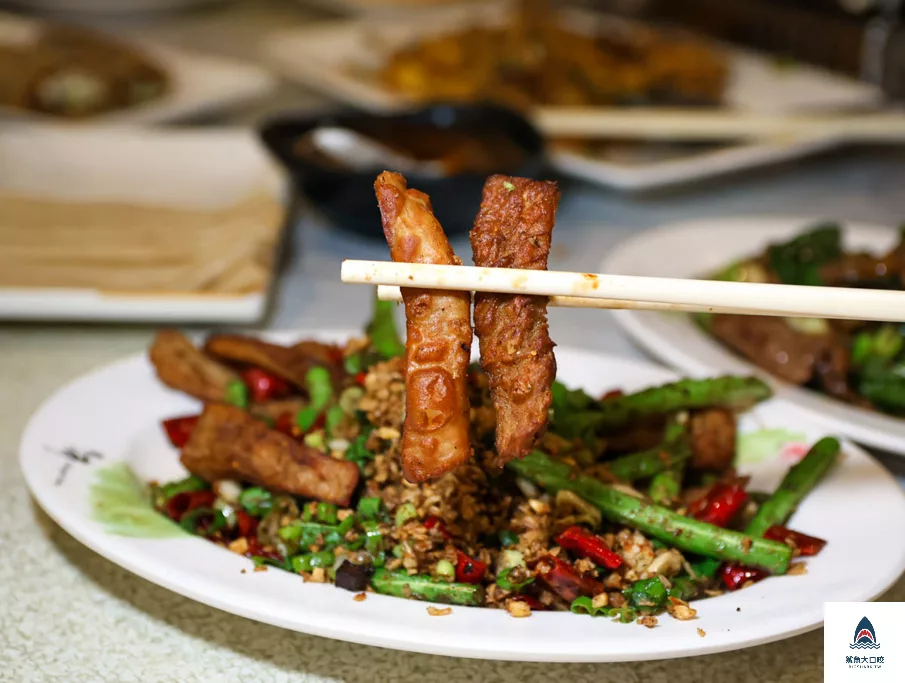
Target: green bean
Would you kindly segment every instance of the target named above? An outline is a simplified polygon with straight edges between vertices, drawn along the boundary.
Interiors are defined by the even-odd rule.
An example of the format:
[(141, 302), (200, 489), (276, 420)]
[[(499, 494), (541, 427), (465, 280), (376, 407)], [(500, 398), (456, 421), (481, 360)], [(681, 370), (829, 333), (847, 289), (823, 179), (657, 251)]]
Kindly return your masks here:
[(372, 576), (371, 585), (377, 593), (399, 597), (451, 604), (479, 606), (483, 604), (484, 588), (480, 585), (439, 580), (427, 575), (410, 575), (404, 571), (393, 572), (383, 569), (377, 569)]

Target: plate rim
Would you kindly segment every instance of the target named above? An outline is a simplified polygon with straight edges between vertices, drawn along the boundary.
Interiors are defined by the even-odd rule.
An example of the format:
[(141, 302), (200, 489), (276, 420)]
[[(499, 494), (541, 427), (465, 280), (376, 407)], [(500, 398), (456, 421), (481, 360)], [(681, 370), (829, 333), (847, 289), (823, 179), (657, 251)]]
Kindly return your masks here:
[[(679, 650), (661, 647), (653, 652), (634, 652), (624, 655), (569, 653), (557, 655), (546, 651), (538, 653), (495, 649), (477, 650), (471, 645), (445, 644), (441, 646), (426, 641), (411, 643), (401, 635), (368, 633), (367, 625), (351, 630), (317, 624), (313, 621), (291, 621), (256, 611), (211, 592), (200, 591), (198, 579), (178, 567), (167, 572), (157, 571), (128, 556), (135, 551), (116, 542), (118, 537), (100, 531), (98, 541), (80, 524), (67, 522), (62, 507), (48, 497), (48, 488), (35, 482), (27, 465), (27, 446), (38, 419), (48, 406), (64, 392), (93, 377), (138, 362), (147, 362), (145, 352), (139, 352), (93, 369), (69, 381), (54, 391), (31, 416), (20, 440), (18, 463), (30, 493), (40, 506), (63, 530), (85, 546), (128, 571), (166, 589), (205, 605), (257, 621), (304, 633), (372, 646), (429, 654), (504, 661), (559, 662), (582, 663), (671, 659), (737, 650), (789, 638), (821, 627), (822, 619), (812, 622), (813, 616), (806, 612), (796, 613), (792, 627), (739, 641), (734, 640), (708, 645), (703, 638), (699, 647)], [(582, 356), (600, 358), (664, 377), (677, 375), (674, 371), (647, 362), (574, 347), (562, 347), (562, 350)], [(894, 571), (888, 570), (867, 592), (859, 591), (857, 598), (872, 601), (886, 592), (905, 571), (905, 544), (903, 542)], [(905, 512), (905, 493), (890, 472), (868, 453), (851, 442), (843, 441), (844, 448), (869, 462), (878, 475), (899, 494), (896, 498), (901, 509)], [(282, 331), (261, 336), (275, 340), (296, 338), (301, 334), (329, 339), (358, 333), (347, 331)], [(177, 540), (198, 542), (198, 539), (186, 538)], [(550, 612), (540, 617), (562, 615)], [(181, 576), (189, 582), (180, 581)]]

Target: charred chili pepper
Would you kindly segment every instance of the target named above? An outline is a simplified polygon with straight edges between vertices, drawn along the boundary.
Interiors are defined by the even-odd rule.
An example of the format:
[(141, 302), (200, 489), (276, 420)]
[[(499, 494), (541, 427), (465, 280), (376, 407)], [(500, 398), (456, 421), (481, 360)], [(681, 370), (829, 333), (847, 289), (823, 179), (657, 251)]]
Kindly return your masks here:
[(744, 566), (734, 563), (727, 563), (722, 566), (720, 573), (722, 581), (728, 590), (733, 591), (739, 589), (748, 581), (756, 582), (765, 578), (770, 574), (760, 569)]
[(764, 535), (765, 538), (781, 542), (792, 547), (794, 555), (803, 556), (812, 556), (817, 554), (826, 545), (827, 541), (795, 531), (779, 525), (774, 525), (769, 528)]
[(198, 508), (210, 508), (213, 504), (216, 498), (215, 494), (209, 490), (202, 490), (200, 491), (187, 491), (175, 494), (166, 503), (166, 512), (169, 517), (175, 521), (181, 522), (186, 514)]
[(252, 516), (244, 510), (237, 510), (236, 515), (238, 536), (243, 537), (252, 537), (256, 532), (258, 524), (258, 519)]
[(242, 379), (248, 389), (252, 402), (262, 402), (284, 398), (291, 393), (290, 385), (284, 380), (260, 368), (249, 368), (241, 374)]
[(175, 447), (180, 449), (183, 448), (188, 441), (194, 428), (198, 421), (200, 416), (195, 415), (173, 418), (161, 422), (163, 427), (171, 444)]
[(603, 588), (599, 582), (592, 578), (582, 576), (570, 565), (562, 560), (551, 555), (547, 555), (540, 559), (536, 565), (537, 577), (552, 591), (571, 604), (576, 598), (582, 595), (592, 596), (602, 592)]
[(487, 564), (478, 560), (472, 558), (461, 551), (457, 551), (456, 580), (461, 583), (469, 583), (473, 584), (480, 583), (487, 568)]
[(601, 538), (576, 525), (564, 529), (554, 540), (561, 547), (591, 560), (597, 564), (612, 569), (616, 569), (622, 565), (622, 559), (607, 546)]
[(451, 533), (446, 528), (442, 521), (438, 517), (431, 515), (426, 517), (423, 524), (426, 529), (430, 530), (436, 527), (447, 540), (451, 540)]
[(688, 511), (689, 515), (701, 521), (720, 527), (727, 527), (733, 518), (748, 500), (748, 496), (743, 487), (739, 482), (728, 483), (724, 482), (718, 482), (703, 496), (690, 504)]

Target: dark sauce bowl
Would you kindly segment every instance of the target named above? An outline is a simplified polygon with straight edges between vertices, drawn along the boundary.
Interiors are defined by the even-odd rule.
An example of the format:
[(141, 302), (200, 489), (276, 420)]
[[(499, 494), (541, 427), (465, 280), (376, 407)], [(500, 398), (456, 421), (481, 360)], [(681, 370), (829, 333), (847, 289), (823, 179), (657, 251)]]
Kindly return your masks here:
[(333, 167), (297, 152), (297, 145), (306, 134), (318, 127), (330, 125), (359, 129), (380, 124), (420, 127), (429, 126), (482, 136), (495, 135), (502, 136), (514, 143), (523, 153), (518, 163), (507, 167), (487, 167), (478, 172), (465, 171), (442, 177), (405, 173), (408, 185), (429, 195), (435, 214), (448, 235), (460, 234), (470, 230), (480, 205), (483, 184), (488, 176), (497, 173), (538, 179), (545, 166), (543, 137), (523, 116), (510, 110), (490, 105), (435, 105), (414, 111), (384, 115), (355, 112), (314, 115), (307, 117), (279, 117), (264, 124), (259, 134), (269, 151), (290, 173), (299, 192), (336, 227), (370, 237), (383, 238), (380, 216), (373, 187), (377, 175), (383, 168), (365, 172)]

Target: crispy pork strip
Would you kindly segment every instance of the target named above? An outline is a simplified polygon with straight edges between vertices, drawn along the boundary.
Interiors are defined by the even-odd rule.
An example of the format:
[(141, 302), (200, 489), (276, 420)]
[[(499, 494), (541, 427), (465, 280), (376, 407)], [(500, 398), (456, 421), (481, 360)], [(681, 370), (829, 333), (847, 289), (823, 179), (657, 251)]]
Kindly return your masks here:
[[(406, 410), (402, 441), (402, 464), (405, 477), (409, 482), (420, 482), (440, 476), (468, 460), (472, 454), (469, 436), (470, 407), (466, 382), (473, 334), (470, 322), (470, 295), (464, 292), (402, 288), (407, 324), (405, 369), (406, 389)], [(433, 212), (428, 195), (407, 188), (405, 177), (385, 171), (376, 180), (375, 189), (382, 217), (383, 227), (393, 260), (398, 262), (461, 265)]]
[[(556, 373), (554, 345), (549, 336), (546, 312), (547, 299), (543, 297), (484, 293), (476, 293), (474, 323), (480, 344), (481, 362), (490, 379), (491, 394), (497, 414), (496, 447), (500, 466), (514, 459), (526, 456), (546, 429), (552, 397), (551, 389)], [(496, 175), (486, 181), (480, 210), (470, 234), (475, 266), (546, 270), (559, 195), (556, 183)]]
[(191, 341), (179, 332), (174, 330), (162, 330), (156, 335), (149, 352), (149, 357), (161, 382), (173, 389), (178, 390), (204, 401), (220, 402), (225, 400), (228, 384), (234, 380), (238, 380), (239, 376), (230, 369), (211, 358), (195, 347)]
[(290, 347), (285, 347), (242, 335), (222, 334), (210, 336), (204, 348), (206, 353), (226, 361), (250, 365), (261, 368), (270, 372), (306, 391), (306, 374), (313, 366), (320, 365), (327, 367), (336, 379), (338, 367), (331, 352), (334, 347), (314, 341), (303, 341)]
[(277, 491), (347, 506), (358, 482), (359, 472), (357, 465), (349, 461), (337, 460), (296, 441), (292, 437), (271, 429), (241, 409), (227, 404), (207, 404), (181, 455), (181, 462), (190, 472), (210, 482), (222, 479), (233, 479), (247, 482)]

